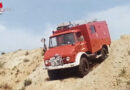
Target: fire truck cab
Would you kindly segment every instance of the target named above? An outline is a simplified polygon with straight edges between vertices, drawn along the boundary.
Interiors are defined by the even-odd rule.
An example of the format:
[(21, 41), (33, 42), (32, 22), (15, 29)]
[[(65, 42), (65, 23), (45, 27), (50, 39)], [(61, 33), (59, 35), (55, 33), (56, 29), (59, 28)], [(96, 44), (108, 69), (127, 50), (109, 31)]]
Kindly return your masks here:
[(84, 77), (89, 71), (89, 63), (96, 59), (97, 58), (101, 58), (98, 60), (103, 60), (107, 57), (108, 53), (108, 47), (111, 43), (111, 41), (109, 31), (107, 25), (105, 21), (91, 21), (93, 22), (88, 22), (84, 24), (76, 24), (74, 25), (70, 23), (68, 25), (64, 25), (64, 24), (57, 27), (56, 31), (53, 31), (53, 33), (51, 37), (50, 35), (49, 42), (49, 49), (45, 52), (44, 59), (44, 69), (46, 69), (48, 70), (48, 74), (50, 79), (55, 79), (53, 78), (58, 77), (57, 74), (58, 70), (69, 68), (76, 68), (76, 71), (79, 77)]

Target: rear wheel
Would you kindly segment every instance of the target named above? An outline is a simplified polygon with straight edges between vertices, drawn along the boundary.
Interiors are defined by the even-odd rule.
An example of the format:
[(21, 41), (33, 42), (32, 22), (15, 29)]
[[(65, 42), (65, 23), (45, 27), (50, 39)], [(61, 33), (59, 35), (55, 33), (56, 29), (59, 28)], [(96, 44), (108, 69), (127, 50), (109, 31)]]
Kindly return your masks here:
[(88, 75), (89, 69), (89, 65), (88, 61), (86, 57), (82, 57), (80, 61), (80, 65), (78, 66), (76, 70), (79, 77), (84, 77), (87, 73)]
[(101, 59), (101, 61), (105, 60), (108, 56), (108, 50), (106, 48), (102, 48), (101, 53), (100, 61)]

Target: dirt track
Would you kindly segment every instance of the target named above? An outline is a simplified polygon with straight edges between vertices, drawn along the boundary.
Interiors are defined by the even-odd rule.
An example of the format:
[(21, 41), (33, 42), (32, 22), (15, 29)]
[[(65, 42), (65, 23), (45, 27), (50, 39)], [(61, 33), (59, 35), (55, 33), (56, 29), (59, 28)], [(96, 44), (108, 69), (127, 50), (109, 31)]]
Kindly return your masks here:
[(83, 78), (81, 78), (69, 77), (65, 79), (59, 80), (50, 81), (48, 78), (47, 71), (42, 69), (43, 65), (43, 62), (42, 57), (43, 59), (42, 53), (43, 53), (41, 49), (29, 50), (30, 51), (24, 50), (20, 50), (2, 55), (0, 57), (0, 90), (130, 90), (130, 36), (125, 35), (120, 37), (122, 38), (119, 40), (113, 41), (111, 46), (110, 49), (109, 57), (103, 62), (95, 68), (87, 75)]

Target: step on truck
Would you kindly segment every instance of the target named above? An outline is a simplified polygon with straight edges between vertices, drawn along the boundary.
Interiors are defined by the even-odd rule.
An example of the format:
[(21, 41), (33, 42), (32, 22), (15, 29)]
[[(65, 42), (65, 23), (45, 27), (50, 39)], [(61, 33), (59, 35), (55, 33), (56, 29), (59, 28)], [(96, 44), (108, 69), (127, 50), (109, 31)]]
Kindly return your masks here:
[(89, 71), (89, 66), (91, 62), (95, 60), (99, 60), (101, 61), (105, 59), (108, 55), (108, 46), (110, 46), (111, 42), (110, 36), (107, 24), (105, 21), (91, 21), (93, 22), (89, 22), (82, 24), (71, 24), (70, 22), (67, 24), (64, 23), (58, 26), (55, 31), (52, 31), (52, 35), (49, 38), (49, 46), (44, 55), (44, 69), (47, 69), (49, 78), (52, 79), (54, 79), (59, 76), (58, 71), (65, 69), (70, 69), (75, 68), (76, 72), (79, 77), (84, 77)]

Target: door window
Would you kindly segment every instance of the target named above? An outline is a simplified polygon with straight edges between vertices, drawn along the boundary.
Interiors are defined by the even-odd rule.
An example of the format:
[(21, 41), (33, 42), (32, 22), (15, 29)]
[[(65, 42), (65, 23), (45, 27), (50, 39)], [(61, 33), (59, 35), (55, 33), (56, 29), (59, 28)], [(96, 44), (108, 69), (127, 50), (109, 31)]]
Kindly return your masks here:
[(91, 33), (95, 33), (96, 31), (94, 25), (91, 25), (90, 27)]
[(78, 41), (84, 41), (84, 38), (82, 34), (80, 33), (82, 32), (77, 32), (76, 35)]

